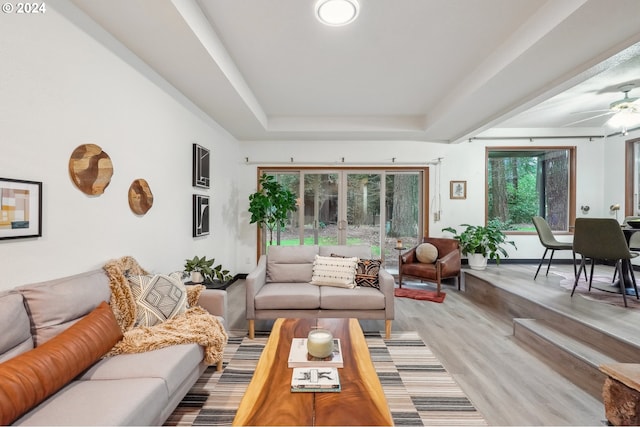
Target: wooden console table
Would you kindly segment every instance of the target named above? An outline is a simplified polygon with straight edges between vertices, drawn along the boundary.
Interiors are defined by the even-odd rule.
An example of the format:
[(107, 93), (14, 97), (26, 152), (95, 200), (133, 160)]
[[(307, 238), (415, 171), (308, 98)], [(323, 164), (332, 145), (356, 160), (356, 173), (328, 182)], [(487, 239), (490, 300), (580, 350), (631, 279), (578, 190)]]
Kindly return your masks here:
[[(260, 425), (264, 426), (281, 425), (393, 425), (391, 414), (383, 391), (371, 359), (364, 336), (357, 319), (279, 319), (275, 322), (270, 336), (259, 360), (253, 377), (241, 402), (232, 425)], [(291, 393), (290, 388), (292, 369), (288, 367), (288, 357), (292, 338), (304, 338), (313, 327), (321, 327), (331, 330), (335, 338), (340, 338), (345, 368), (339, 369), (339, 374), (342, 390), (338, 393)]]

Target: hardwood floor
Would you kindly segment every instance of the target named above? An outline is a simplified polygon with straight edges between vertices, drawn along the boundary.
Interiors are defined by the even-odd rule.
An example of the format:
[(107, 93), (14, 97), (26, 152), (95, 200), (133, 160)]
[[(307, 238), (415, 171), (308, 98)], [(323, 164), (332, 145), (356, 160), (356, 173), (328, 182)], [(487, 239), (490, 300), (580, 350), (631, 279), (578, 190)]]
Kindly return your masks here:
[[(493, 300), (477, 300), (464, 292), (464, 283), (462, 292), (447, 284), (442, 288), (447, 294), (444, 303), (440, 304), (396, 297), (396, 316), (392, 330), (416, 330), (462, 388), (490, 425), (602, 425), (606, 423), (602, 400), (588, 393), (558, 373), (514, 337), (512, 315)], [(640, 337), (640, 310), (622, 309), (605, 304), (589, 301), (576, 295), (572, 298), (558, 286), (562, 276), (551, 273), (546, 278), (542, 272), (534, 283), (535, 265), (503, 264), (498, 267), (491, 264), (483, 274), (505, 286), (527, 294), (527, 298), (540, 299), (554, 306), (554, 310), (573, 310), (603, 323), (603, 327), (618, 328), (621, 334)], [(246, 331), (244, 282), (239, 280), (228, 288), (228, 312), (227, 325), (231, 331)], [(384, 330), (384, 321), (360, 321), (364, 330)], [(552, 265), (552, 272), (572, 273), (572, 265)], [(273, 321), (256, 321), (256, 330), (270, 330)], [(429, 287), (429, 284), (414, 283), (404, 286)], [(604, 265), (598, 272), (608, 274)]]

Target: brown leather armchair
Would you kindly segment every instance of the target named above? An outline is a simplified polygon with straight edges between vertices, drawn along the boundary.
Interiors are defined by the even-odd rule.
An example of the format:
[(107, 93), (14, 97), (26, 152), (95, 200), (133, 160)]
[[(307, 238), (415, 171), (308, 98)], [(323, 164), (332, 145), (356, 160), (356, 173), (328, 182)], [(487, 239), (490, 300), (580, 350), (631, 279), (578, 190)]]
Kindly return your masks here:
[(437, 294), (440, 295), (441, 283), (441, 279), (455, 278), (459, 291), (460, 287), (461, 255), (458, 240), (447, 238), (442, 238), (424, 237), (422, 243), (429, 243), (435, 246), (438, 250), (438, 256), (435, 262), (431, 264), (423, 263), (419, 262), (416, 256), (416, 250), (417, 246), (408, 251), (400, 257), (399, 274), (399, 287), (402, 287), (402, 281), (404, 276), (408, 276), (425, 281), (435, 282), (437, 286)]

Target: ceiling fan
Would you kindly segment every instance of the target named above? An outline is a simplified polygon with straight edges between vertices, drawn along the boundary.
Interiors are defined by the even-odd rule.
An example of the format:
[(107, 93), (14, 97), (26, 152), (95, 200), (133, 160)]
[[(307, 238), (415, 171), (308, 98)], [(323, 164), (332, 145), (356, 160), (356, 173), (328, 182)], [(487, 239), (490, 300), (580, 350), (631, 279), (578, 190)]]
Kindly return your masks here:
[(636, 86), (633, 84), (625, 84), (618, 88), (625, 95), (622, 99), (615, 101), (610, 104), (608, 109), (600, 110), (585, 111), (581, 113), (601, 113), (596, 115), (567, 124), (566, 126), (570, 126), (604, 116), (612, 116), (605, 124), (614, 128), (620, 128), (622, 133), (625, 135), (629, 127), (640, 123), (640, 97), (629, 97), (629, 92)]

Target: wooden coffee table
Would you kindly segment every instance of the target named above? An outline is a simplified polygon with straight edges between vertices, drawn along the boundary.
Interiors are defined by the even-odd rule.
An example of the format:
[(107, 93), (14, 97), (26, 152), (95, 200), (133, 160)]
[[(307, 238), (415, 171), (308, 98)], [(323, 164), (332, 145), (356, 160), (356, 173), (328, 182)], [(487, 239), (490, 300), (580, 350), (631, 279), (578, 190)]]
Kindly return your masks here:
[[(240, 404), (232, 425), (261, 425), (265, 426), (282, 425), (308, 426), (315, 425), (393, 425), (391, 414), (383, 391), (371, 359), (365, 339), (357, 319), (278, 319), (275, 323), (266, 345), (259, 360), (253, 377)], [(344, 361), (344, 368), (338, 369), (342, 391), (337, 393), (291, 393), (290, 388), (292, 369), (288, 367), (288, 356), (292, 338), (304, 338), (313, 327), (321, 327), (331, 330), (335, 338), (340, 338)]]

